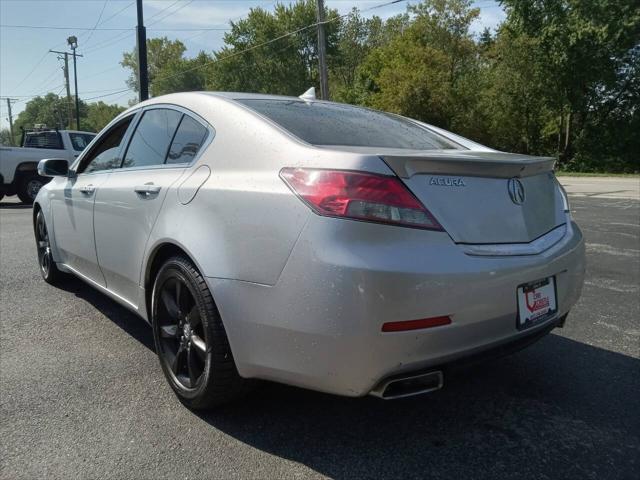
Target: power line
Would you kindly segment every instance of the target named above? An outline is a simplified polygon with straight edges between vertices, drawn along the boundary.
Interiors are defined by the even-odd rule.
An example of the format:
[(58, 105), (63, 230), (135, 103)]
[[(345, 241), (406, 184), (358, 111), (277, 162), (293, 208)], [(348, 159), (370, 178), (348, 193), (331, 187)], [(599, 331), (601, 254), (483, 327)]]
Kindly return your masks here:
[(95, 97), (84, 98), (83, 101), (93, 100), (95, 99), (102, 98), (119, 94), (119, 93), (128, 92), (132, 90), (131, 88), (125, 88), (127, 89), (122, 89), (114, 92), (102, 95), (94, 96)]
[(99, 76), (107, 72), (117, 69), (121, 69), (123, 67), (119, 64), (114, 66), (113, 66), (106, 69), (87, 76), (81, 80), (85, 80)]
[(23, 84), (25, 80), (30, 77), (33, 72), (39, 67), (48, 55), (49, 51), (47, 50), (30, 71), (24, 77), (20, 82), (16, 82), (18, 86)]
[(87, 38), (83, 40), (85, 46), (86, 46), (91, 38), (92, 38), (93, 34), (100, 23), (100, 19), (101, 20), (105, 10), (107, 4), (107, 0), (104, 1), (104, 2), (97, 21), (96, 22), (93, 28), (91, 29)]
[[(161, 22), (166, 18), (172, 15), (173, 15), (187, 6), (192, 3), (193, 3), (194, 0), (188, 0), (188, 1), (173, 11), (168, 13), (155, 21), (148, 24), (148, 26), (152, 26), (153, 25)], [(172, 4), (168, 7), (166, 8), (168, 9), (177, 3), (178, 3), (179, 0)], [(154, 17), (153, 15), (149, 20)]]
[(101, 25), (106, 23), (120, 14), (129, 8), (134, 5), (135, 2), (132, 2), (130, 3), (121, 9), (116, 12), (112, 15), (103, 21), (102, 20)]
[(98, 30), (99, 31), (121, 31), (130, 30), (130, 28), (98, 28), (88, 27), (66, 26), (42, 25), (9, 24), (1, 24), (0, 27), (4, 28), (25, 29), (40, 29), (63, 30), (70, 30), (87, 31), (89, 32)]
[(52, 78), (58, 73), (60, 69), (60, 65), (56, 65), (53, 71), (47, 76), (46, 76), (45, 80), (40, 83), (33, 89), (38, 90), (39, 90), (49, 83)]
[[(195, 34), (184, 39), (182, 39), (183, 43), (191, 40), (206, 33), (206, 31), (202, 31), (200, 32)], [(281, 0), (276, 0), (274, 1), (270, 1), (269, 4), (263, 7), (259, 7), (264, 9), (269, 8), (273, 6)], [(236, 20), (241, 19), (246, 16), (247, 16), (247, 14), (243, 14), (232, 18), (228, 20), (228, 22), (232, 22)], [(227, 28), (224, 30), (228, 30), (231, 28)], [(156, 29), (151, 29), (154, 30)]]
[(111, 38), (101, 42), (89, 49), (85, 50), (85, 53), (89, 53), (97, 51), (109, 47), (118, 43), (132, 36), (135, 32), (133, 28), (129, 28), (127, 32), (123, 34), (119, 34)]
[[(107, 39), (90, 49), (85, 51), (85, 53), (90, 53), (113, 45), (127, 39), (135, 34), (134, 28), (130, 28), (129, 31), (123, 34), (119, 34)], [(147, 21), (157, 17), (166, 11), (179, 2), (179, 0), (177, 0), (172, 3), (166, 7), (160, 10), (153, 15), (147, 19)], [(194, 0), (190, 0), (189, 3), (190, 3)]]
[[(4, 28), (27, 29), (40, 29), (63, 30), (69, 30), (89, 32), (90, 34), (95, 31), (118, 31), (122, 32), (127, 31), (131, 31), (133, 27), (121, 28), (123, 27), (115, 28), (91, 28), (87, 27), (65, 26), (41, 25), (15, 25), (1, 24), (0, 27)], [(194, 28), (190, 27), (184, 28), (175, 28), (171, 27), (169, 28), (153, 28), (148, 30), (157, 31), (176, 31), (180, 32), (185, 31), (189, 32), (190, 31), (196, 32), (205, 31), (217, 31), (215, 30), (225, 31), (231, 29), (228, 27), (216, 27)], [(86, 43), (90, 37), (85, 40)]]
[(14, 103), (19, 103), (28, 101), (34, 98), (50, 93), (55, 90), (59, 88), (63, 88), (64, 90), (65, 84), (60, 84), (62, 85), (58, 85), (54, 86), (35, 94), (23, 96), (14, 96), (16, 97), (20, 97), (21, 99)]

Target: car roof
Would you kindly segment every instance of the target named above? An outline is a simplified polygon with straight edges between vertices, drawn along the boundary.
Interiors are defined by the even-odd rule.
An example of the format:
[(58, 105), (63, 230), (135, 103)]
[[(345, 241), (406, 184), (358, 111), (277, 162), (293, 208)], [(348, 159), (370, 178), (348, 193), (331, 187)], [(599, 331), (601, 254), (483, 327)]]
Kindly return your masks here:
[(281, 95), (277, 95), (258, 93), (234, 92), (197, 92), (206, 95), (220, 97), (233, 100), (242, 100), (246, 99), (263, 100), (292, 100), (305, 101), (297, 97)]
[(172, 93), (150, 98), (131, 107), (117, 117), (118, 118), (140, 108), (166, 103), (184, 106), (190, 104), (192, 108), (195, 106), (193, 102), (199, 98), (206, 99), (210, 101), (214, 100), (227, 102), (232, 104), (241, 105), (243, 100), (271, 100), (321, 103), (336, 103), (317, 99), (302, 99), (298, 97), (257, 93), (235, 92), (205, 91), (191, 91), (189, 92), (182, 92)]

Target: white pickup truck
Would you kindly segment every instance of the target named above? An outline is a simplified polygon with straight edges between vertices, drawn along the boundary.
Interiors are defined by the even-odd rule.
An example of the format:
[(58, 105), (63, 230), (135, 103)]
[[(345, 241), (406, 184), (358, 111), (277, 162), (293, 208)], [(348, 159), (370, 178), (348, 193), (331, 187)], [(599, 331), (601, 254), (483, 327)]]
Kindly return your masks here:
[(22, 147), (0, 146), (0, 201), (5, 195), (9, 196), (17, 194), (21, 201), (28, 204), (32, 203), (41, 187), (51, 179), (40, 177), (37, 173), (37, 167), (39, 160), (46, 158), (57, 158), (66, 159), (71, 163), (90, 142), (95, 137), (95, 133), (79, 131), (65, 130), (41, 129), (30, 131), (24, 131), (22, 137)]

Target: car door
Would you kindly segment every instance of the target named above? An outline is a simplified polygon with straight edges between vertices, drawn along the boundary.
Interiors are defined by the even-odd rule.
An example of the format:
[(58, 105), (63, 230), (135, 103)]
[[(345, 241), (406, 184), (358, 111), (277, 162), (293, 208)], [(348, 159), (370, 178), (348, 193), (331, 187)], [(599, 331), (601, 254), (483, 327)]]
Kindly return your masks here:
[[(129, 142), (121, 169), (113, 171), (102, 185), (96, 197), (94, 220), (98, 261), (105, 278), (108, 289), (136, 307), (140, 297), (140, 272), (147, 241), (170, 187), (180, 179), (190, 165), (197, 150), (209, 132), (205, 125), (175, 108), (163, 107), (153, 107), (144, 110)], [(193, 137), (193, 129), (197, 130), (196, 140), (188, 141), (185, 149), (185, 137)]]
[(123, 119), (104, 133), (91, 150), (79, 160), (78, 164), (73, 167), (72, 174), (53, 193), (51, 203), (54, 233), (58, 252), (62, 262), (77, 273), (104, 287), (105, 281), (98, 265), (94, 237), (94, 204), (97, 193), (114, 168), (119, 168), (121, 161), (121, 152), (127, 132), (135, 115), (133, 114)]

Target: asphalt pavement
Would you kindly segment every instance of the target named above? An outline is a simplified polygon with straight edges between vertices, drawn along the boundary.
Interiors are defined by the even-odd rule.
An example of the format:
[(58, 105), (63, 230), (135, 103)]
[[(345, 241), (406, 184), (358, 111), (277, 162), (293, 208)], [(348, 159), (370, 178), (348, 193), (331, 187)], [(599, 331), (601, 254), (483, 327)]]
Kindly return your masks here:
[(39, 277), (31, 226), (31, 210), (5, 199), (0, 206), (0, 478), (99, 478), (112, 479), (253, 478), (515, 478), (640, 479), (640, 202), (631, 195), (610, 196), (613, 184), (596, 187), (570, 187), (572, 210), (587, 239), (588, 272), (582, 298), (570, 314), (565, 329), (557, 329), (530, 348), (506, 358), (466, 370), (447, 380), (444, 390), (425, 396), (387, 402), (373, 398), (348, 399), (267, 383), (245, 400), (205, 415), (191, 412), (177, 401), (163, 377), (154, 352), (150, 328), (144, 322), (77, 279), (58, 289), (47, 285)]

